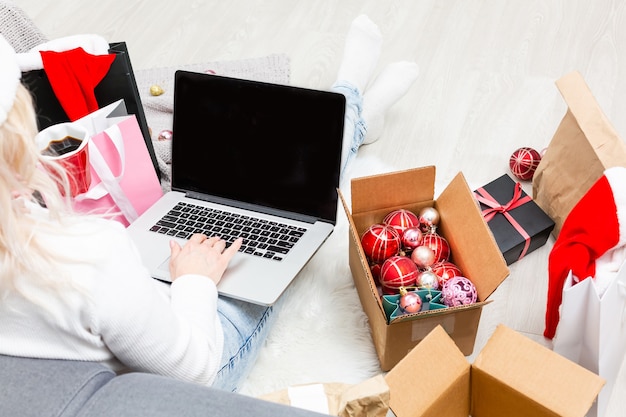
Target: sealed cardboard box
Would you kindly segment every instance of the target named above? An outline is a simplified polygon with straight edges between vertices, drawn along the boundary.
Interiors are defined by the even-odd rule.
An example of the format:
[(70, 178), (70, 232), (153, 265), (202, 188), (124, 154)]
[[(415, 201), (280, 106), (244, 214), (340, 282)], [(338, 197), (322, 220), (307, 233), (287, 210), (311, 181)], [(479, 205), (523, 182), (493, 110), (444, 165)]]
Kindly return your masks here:
[(499, 325), (473, 363), (469, 363), (453, 341), (441, 326), (437, 326), (390, 371), (384, 377), (380, 375), (355, 385), (331, 383), (299, 386), (266, 395), (261, 398), (342, 417), (393, 415), (397, 417), (525, 417), (529, 416), (538, 417), (583, 417), (592, 406), (605, 381), (595, 374), (503, 325)]
[(554, 221), (521, 189), (521, 185), (505, 174), (476, 190), (475, 194), (483, 211), (483, 216), (492, 232), (508, 266), (545, 244), (555, 225)]
[[(435, 166), (430, 166), (386, 174), (353, 179), (351, 185), (352, 211), (348, 208), (344, 198), (340, 195), (350, 225), (349, 238), (349, 263), (355, 285), (363, 308), (368, 318), (373, 340), (381, 366), (384, 371), (390, 370), (417, 344), (438, 325), (442, 326), (465, 355), (472, 355), (482, 307), (489, 303), (488, 297), (509, 274), (504, 258), (483, 219), (473, 194), (460, 172), (434, 200)], [(394, 210), (402, 208), (418, 213), (423, 207), (435, 207), (441, 218), (437, 231), (448, 240), (452, 255), (452, 260), (475, 285), (478, 295), (478, 303), (400, 316), (388, 323), (381, 299), (361, 244), (360, 237), (370, 225), (381, 222), (385, 215)]]

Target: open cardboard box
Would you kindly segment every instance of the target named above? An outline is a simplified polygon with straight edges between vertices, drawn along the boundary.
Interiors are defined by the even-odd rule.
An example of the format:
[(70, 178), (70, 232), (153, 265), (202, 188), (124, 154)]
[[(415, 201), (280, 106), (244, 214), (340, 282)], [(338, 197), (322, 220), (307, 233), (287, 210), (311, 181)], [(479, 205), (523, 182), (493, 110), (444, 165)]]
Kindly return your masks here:
[[(461, 352), (467, 356), (472, 354), (482, 308), (489, 302), (488, 298), (510, 272), (491, 232), (483, 219), (476, 201), (462, 173), (458, 174), (441, 193), (437, 200), (434, 199), (435, 183), (435, 166), (429, 166), (397, 172), (353, 179), (351, 185), (352, 211), (348, 209), (346, 201), (339, 191), (350, 226), (349, 237), (349, 264), (361, 303), (368, 318), (375, 347), (383, 371), (389, 371), (418, 343), (436, 326), (441, 325), (456, 343)], [(399, 317), (388, 323), (376, 285), (360, 242), (361, 234), (373, 224), (382, 222), (384, 216), (393, 210), (403, 208), (417, 213), (425, 206), (435, 207), (441, 216), (437, 232), (447, 239), (451, 249), (452, 260), (475, 285), (478, 293), (478, 303), (469, 305), (417, 313)]]
[(438, 325), (390, 371), (383, 377), (379, 375), (356, 385), (338, 384), (308, 384), (269, 394), (260, 398), (343, 417), (369, 416), (424, 417), (528, 417), (583, 417), (592, 406), (605, 381), (592, 372), (505, 326), (499, 325), (471, 365), (443, 328)]
[(499, 325), (471, 366), (440, 325), (436, 328), (384, 377), (390, 388), (390, 407), (397, 417), (428, 417), (432, 416), (461, 417), (473, 417), (502, 416), (513, 417), (542, 416), (582, 417), (587, 413), (604, 384), (603, 379), (577, 364), (503, 325)]

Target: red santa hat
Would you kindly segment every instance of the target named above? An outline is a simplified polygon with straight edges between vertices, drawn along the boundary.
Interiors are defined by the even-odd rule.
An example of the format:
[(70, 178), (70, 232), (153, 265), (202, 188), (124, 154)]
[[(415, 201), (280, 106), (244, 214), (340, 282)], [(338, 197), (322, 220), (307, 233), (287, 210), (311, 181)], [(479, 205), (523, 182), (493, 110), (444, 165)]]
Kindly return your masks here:
[(5, 122), (13, 106), (17, 90), (21, 77), (21, 72), (16, 60), (16, 54), (14, 49), (1, 34), (0, 36), (0, 126)]
[(615, 252), (626, 244), (626, 168), (622, 167), (608, 168), (574, 207), (566, 219), (549, 257), (548, 273), (549, 277), (544, 336), (551, 339), (555, 336), (560, 316), (559, 311), (562, 300), (563, 288), (570, 270), (576, 283), (591, 277), (603, 287), (609, 286), (606, 282), (598, 282), (608, 278), (596, 275), (600, 265), (605, 265)]
[(22, 72), (43, 69), (57, 98), (68, 117), (72, 122), (100, 108), (94, 95), (94, 89), (107, 74), (116, 55), (109, 54), (109, 45), (103, 37), (95, 34), (81, 34), (56, 39), (37, 45), (28, 52), (17, 54), (16, 58)]

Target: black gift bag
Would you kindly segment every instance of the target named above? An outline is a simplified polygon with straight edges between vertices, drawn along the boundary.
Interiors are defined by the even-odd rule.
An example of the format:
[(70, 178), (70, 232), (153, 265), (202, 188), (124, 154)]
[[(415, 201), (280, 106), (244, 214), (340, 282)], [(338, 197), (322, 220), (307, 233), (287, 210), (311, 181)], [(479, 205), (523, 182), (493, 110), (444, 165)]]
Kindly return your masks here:
[[(95, 97), (100, 108), (124, 98), (124, 101), (128, 114), (135, 115), (139, 125), (151, 158), (154, 167), (158, 177), (161, 177), (148, 126), (128, 52), (125, 42), (110, 43), (109, 53), (116, 55), (107, 74), (94, 90)], [(57, 98), (43, 69), (26, 72), (22, 74), (22, 82), (29, 90), (33, 96), (38, 122), (38, 127), (40, 131), (54, 124), (70, 121), (62, 106)]]

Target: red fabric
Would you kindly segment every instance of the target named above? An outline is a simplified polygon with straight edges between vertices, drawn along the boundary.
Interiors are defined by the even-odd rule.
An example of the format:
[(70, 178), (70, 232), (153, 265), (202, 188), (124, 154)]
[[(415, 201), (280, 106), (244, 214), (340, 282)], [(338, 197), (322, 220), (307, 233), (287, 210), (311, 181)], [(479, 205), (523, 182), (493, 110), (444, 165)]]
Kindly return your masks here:
[(596, 260), (609, 250), (617, 246), (620, 238), (619, 231), (619, 222), (616, 205), (611, 186), (606, 176), (602, 176), (581, 199), (572, 210), (566, 219), (550, 254), (548, 270), (549, 276), (544, 336), (550, 339), (554, 337), (560, 317), (559, 310), (562, 300), (562, 291), (568, 274), (571, 269), (573, 275), (580, 280), (595, 276)]
[(115, 54), (99, 55), (88, 54), (82, 47), (70, 50), (61, 52), (49, 51), (40, 51), (44, 69), (55, 94), (70, 120), (74, 121), (98, 109), (99, 107), (94, 94), (94, 89), (107, 74), (114, 59)]

